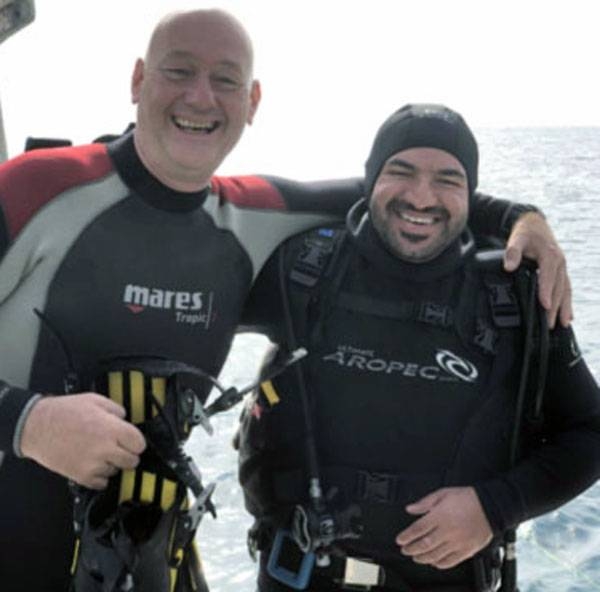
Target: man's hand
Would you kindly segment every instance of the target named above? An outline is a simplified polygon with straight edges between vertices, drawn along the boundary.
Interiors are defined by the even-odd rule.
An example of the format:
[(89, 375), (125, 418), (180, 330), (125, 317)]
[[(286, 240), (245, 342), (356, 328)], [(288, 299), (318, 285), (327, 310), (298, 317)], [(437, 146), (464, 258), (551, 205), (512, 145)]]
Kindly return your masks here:
[(542, 216), (534, 212), (529, 212), (519, 217), (513, 228), (507, 243), (504, 265), (505, 270), (510, 272), (517, 269), (523, 257), (531, 258), (537, 262), (539, 269), (539, 297), (541, 305), (548, 311), (548, 321), (550, 328), (554, 328), (558, 314), (563, 327), (567, 327), (573, 318), (570, 281), (567, 272), (565, 256), (557, 242), (548, 224)]
[(473, 487), (455, 487), (439, 489), (416, 502), (407, 506), (406, 511), (410, 514), (422, 516), (397, 536), (396, 542), (401, 548), (402, 553), (411, 557), (417, 563), (431, 565), (439, 569), (451, 568), (471, 557), (486, 546), (492, 540), (492, 531)]
[(102, 489), (107, 486), (109, 478), (122, 469), (131, 469), (138, 465), (139, 457), (146, 445), (143, 435), (135, 426), (124, 420), (126, 410), (106, 397), (93, 393), (80, 394), (41, 398), (32, 408), (26, 420), (21, 439), (21, 451), (25, 457), (30, 458), (47, 468), (89, 488)]

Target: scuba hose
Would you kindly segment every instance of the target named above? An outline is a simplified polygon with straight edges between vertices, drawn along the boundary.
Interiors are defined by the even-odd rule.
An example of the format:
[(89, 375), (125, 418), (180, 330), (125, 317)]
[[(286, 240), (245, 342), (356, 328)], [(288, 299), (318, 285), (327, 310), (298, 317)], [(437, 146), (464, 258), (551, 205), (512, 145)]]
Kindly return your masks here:
[[(361, 528), (357, 523), (360, 510), (355, 506), (351, 506), (339, 512), (333, 513), (328, 506), (329, 499), (336, 491), (324, 493), (320, 470), (314, 423), (305, 375), (301, 364), (296, 364), (294, 370), (299, 391), (303, 420), (306, 432), (305, 445), (306, 468), (309, 480), (308, 494), (311, 506), (307, 508), (300, 505), (295, 507), (292, 523), (292, 531), (293, 537), (301, 551), (306, 554), (315, 553), (317, 565), (328, 566), (330, 561), (328, 552), (335, 541), (347, 538), (358, 538)], [(279, 285), (282, 302), (285, 331), (289, 349), (294, 350), (298, 348), (286, 282), (285, 263), (285, 248), (281, 247), (278, 254), (278, 269)]]

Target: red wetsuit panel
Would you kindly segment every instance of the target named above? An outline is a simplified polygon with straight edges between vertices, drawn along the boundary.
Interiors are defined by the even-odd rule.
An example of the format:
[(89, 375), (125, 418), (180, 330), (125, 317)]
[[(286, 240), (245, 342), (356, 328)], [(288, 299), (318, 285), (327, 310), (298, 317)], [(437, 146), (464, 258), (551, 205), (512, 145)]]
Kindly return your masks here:
[(239, 207), (254, 207), (264, 209), (285, 209), (285, 203), (283, 197), (276, 187), (263, 178), (252, 176), (237, 176), (235, 177), (213, 177), (211, 181), (211, 188), (213, 192), (219, 195), (226, 201), (230, 202)]
[(6, 221), (9, 239), (13, 240), (20, 231), (37, 211), (57, 195), (74, 186), (80, 186), (107, 175), (113, 168), (105, 146), (101, 144), (94, 144), (74, 148), (70, 147), (43, 149), (25, 153), (0, 168), (0, 187), (10, 187), (10, 194), (0, 196), (0, 201)]

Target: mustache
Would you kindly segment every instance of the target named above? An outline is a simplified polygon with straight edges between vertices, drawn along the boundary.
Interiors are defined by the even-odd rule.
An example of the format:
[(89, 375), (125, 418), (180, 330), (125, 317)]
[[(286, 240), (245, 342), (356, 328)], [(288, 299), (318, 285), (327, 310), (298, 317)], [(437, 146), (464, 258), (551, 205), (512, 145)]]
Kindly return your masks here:
[(386, 205), (386, 211), (398, 214), (406, 211), (407, 212), (419, 213), (431, 215), (445, 220), (449, 219), (450, 215), (447, 209), (439, 206), (434, 206), (422, 208), (418, 208), (402, 198), (392, 198)]

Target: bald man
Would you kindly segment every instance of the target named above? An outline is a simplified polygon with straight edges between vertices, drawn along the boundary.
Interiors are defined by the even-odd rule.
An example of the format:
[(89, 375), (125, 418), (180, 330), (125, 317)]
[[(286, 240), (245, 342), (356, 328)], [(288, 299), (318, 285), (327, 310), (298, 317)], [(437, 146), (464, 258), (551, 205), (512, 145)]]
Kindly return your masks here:
[[(197, 378), (220, 373), (253, 280), (277, 245), (293, 234), (343, 216), (363, 191), (358, 180), (301, 184), (268, 176), (214, 177), (214, 172), (252, 121), (262, 94), (253, 74), (252, 45), (243, 27), (227, 13), (213, 10), (174, 13), (164, 18), (154, 31), (144, 60), (136, 61), (131, 84), (132, 101), (137, 105), (137, 127), (112, 143), (33, 151), (0, 166), (0, 497), (0, 584), (4, 592), (64, 590), (69, 584), (72, 563), (76, 592), (95, 590), (187, 591), (205, 586), (193, 548), (194, 530), (207, 504), (193, 465), (181, 455), (181, 446), (196, 418), (182, 402), (190, 387), (200, 403), (207, 398), (211, 382)], [(514, 223), (513, 252), (518, 260), (522, 251), (541, 260), (544, 285), (542, 296), (554, 317), (561, 302), (563, 321), (570, 316), (563, 260), (552, 257), (557, 246), (542, 217), (497, 200), (480, 196), (474, 205), (476, 230), (501, 237)], [(72, 497), (65, 477), (81, 486)], [(186, 489), (195, 492), (187, 510)]]

